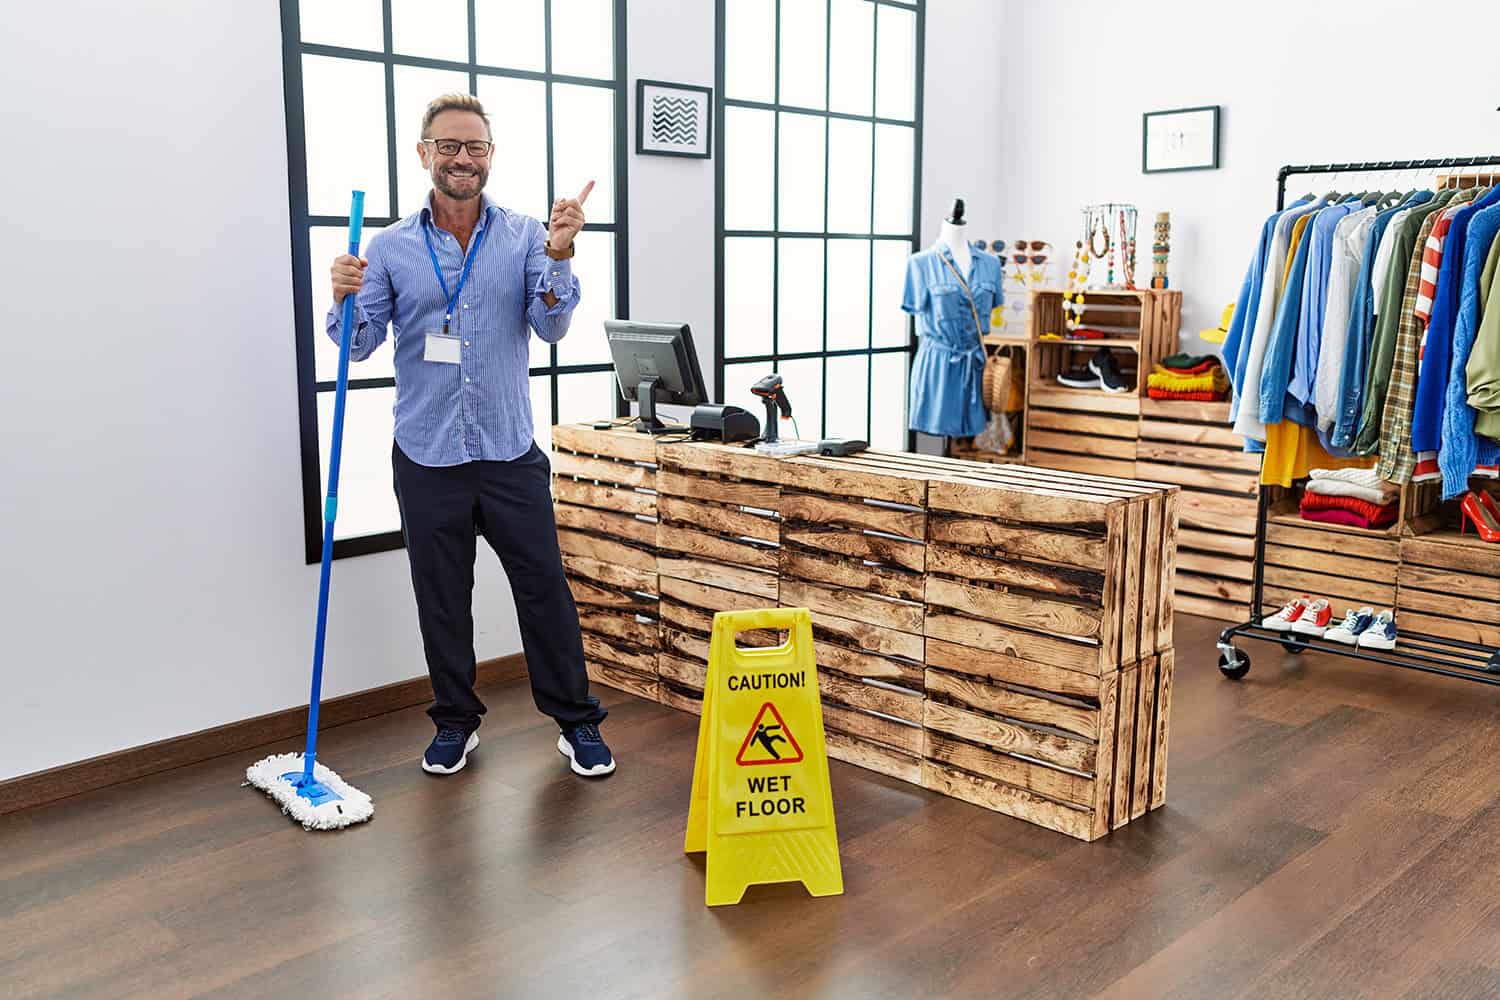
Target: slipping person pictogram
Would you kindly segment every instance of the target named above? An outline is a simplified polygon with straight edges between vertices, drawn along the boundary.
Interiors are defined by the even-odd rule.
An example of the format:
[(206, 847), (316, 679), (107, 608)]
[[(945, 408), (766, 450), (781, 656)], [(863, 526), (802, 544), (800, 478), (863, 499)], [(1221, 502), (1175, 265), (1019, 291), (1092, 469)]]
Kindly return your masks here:
[(774, 704), (766, 701), (759, 710), (742, 743), (735, 763), (744, 766), (799, 763), (803, 760), (803, 751)]
[(753, 739), (761, 744), (772, 757), (777, 760), (781, 758), (774, 745), (775, 741), (787, 742), (785, 737), (779, 731), (782, 727), (778, 725), (767, 726), (766, 724), (760, 724), (756, 728)]

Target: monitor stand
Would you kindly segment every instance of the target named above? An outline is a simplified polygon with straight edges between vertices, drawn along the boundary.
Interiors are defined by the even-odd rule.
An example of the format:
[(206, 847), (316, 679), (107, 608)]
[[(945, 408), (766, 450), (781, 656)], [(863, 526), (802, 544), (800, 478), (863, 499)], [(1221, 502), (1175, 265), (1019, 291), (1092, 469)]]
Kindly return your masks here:
[(640, 380), (637, 390), (637, 401), (639, 405), (639, 415), (635, 425), (638, 433), (658, 434), (670, 429), (656, 417), (656, 409), (655, 388), (661, 380), (657, 375)]

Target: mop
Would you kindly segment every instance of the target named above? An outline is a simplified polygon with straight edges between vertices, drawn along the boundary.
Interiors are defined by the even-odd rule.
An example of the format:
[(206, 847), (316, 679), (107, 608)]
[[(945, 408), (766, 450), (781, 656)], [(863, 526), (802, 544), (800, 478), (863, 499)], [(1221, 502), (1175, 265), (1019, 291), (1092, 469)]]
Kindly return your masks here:
[[(305, 752), (272, 755), (248, 767), (246, 773), (247, 783), (268, 793), (281, 807), (283, 812), (310, 830), (337, 829), (370, 819), (374, 812), (371, 797), (344, 782), (337, 773), (316, 760), (316, 749), (340, 462), (349, 362), (350, 343), (354, 325), (355, 294), (344, 296), (324, 522), (321, 569)], [(352, 191), (348, 254), (358, 257), (362, 223), (364, 191)]]

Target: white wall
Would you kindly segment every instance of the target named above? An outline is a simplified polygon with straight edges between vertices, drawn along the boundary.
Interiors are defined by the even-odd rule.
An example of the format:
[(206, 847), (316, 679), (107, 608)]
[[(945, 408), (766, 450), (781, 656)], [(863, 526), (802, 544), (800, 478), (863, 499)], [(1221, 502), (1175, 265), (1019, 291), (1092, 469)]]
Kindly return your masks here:
[[(4, 652), (0, 664), (0, 779), (304, 703), (318, 569), (304, 564), (278, 5), (156, 0), (127, 7), (95, 3), (86, 19), (64, 4), (29, 8), (0, 39), (0, 108), (29, 153), (0, 160), (9, 219), (0, 264), (13, 281), (0, 357), (0, 542), (8, 570), (0, 580)], [(634, 156), (631, 133), (629, 175), (632, 316), (692, 323), (706, 378), (713, 380), (713, 162)], [(982, 152), (1001, 81), (986, 38), (1007, 16), (976, 0), (933, 0), (927, 38), (947, 38), (942, 62), (928, 58), (923, 233), (935, 234), (944, 200), (961, 190), (969, 199), (977, 237), (994, 227), (995, 158)], [(404, 552), (340, 560), (335, 567), (325, 697), (419, 675), (424, 670)], [(714, 6), (707, 1), (629, 0), (629, 94), (640, 77), (713, 85)], [(493, 558), (479, 558), (475, 644), (482, 659), (520, 649), (508, 588)]]
[(918, 223), (923, 246), (933, 242), (956, 197), (964, 197), (971, 240), (1013, 239), (1017, 235), (1009, 223), (1012, 210), (1005, 187), (1006, 155), (1000, 143), (1014, 100), (1012, 67), (1004, 54), (1014, 49), (1015, 14), (1009, 5), (988, 0), (930, 0), (927, 5), (922, 170), (922, 217)]
[[(1492, 152), (1500, 145), (1500, 65), (1485, 42), (1500, 32), (1500, 5), (1473, 0), (1438, 5), (1392, 0), (1281, 0), (1235, 5), (1181, 0), (1065, 0), (1053, 4), (1008, 0), (1018, 38), (1009, 45), (1007, 117), (997, 122), (989, 142), (1005, 163), (1006, 230), (1052, 240), (1066, 261), (1080, 230), (1079, 209), (1087, 202), (1128, 201), (1139, 207), (1137, 274), (1150, 278), (1151, 223), (1159, 210), (1172, 212), (1170, 283), (1184, 292), (1183, 328), (1195, 342), (1198, 329), (1216, 326), (1221, 308), (1235, 299), (1262, 220), (1275, 208), (1276, 173), (1281, 164), (1445, 156)], [(1211, 104), (1221, 104), (1221, 170), (1147, 175), (1140, 172), (1142, 112)], [(1294, 184), (1300, 190), (1315, 186), (1305, 177)]]
[[(70, 4), (34, 5), (9, 21), (0, 46), (0, 90), (8, 128), (27, 152), (3, 158), (7, 229), (0, 266), (9, 277), (7, 334), (0, 342), (0, 541), (7, 567), (0, 584), (4, 642), (0, 663), (0, 779), (306, 702), (317, 567), (304, 566), (280, 33), (276, 3), (156, 2), (126, 5), (94, 4), (85, 18)], [(331, 696), (421, 674), (424, 668), (404, 552), (341, 560), (335, 566), (325, 694)], [(507, 586), (493, 558), (482, 559), (476, 599), (479, 656), (491, 658), (520, 648)]]
[[(715, 298), (714, 217), (715, 161), (635, 154), (635, 80), (643, 78), (710, 87), (715, 85), (715, 6), (712, 0), (627, 0), (627, 72), (629, 83), (629, 186), (630, 312), (633, 319), (650, 322), (690, 323), (704, 378), (711, 394), (717, 399), (713, 365)], [(675, 419), (685, 419), (684, 410), (670, 409)]]

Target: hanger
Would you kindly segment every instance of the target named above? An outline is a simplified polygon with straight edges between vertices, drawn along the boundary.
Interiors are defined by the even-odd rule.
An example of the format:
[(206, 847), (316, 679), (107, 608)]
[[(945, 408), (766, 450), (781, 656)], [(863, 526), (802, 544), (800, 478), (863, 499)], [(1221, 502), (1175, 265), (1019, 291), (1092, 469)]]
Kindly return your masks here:
[(1392, 169), (1395, 161), (1391, 161), (1387, 164), (1387, 168), (1381, 172), (1381, 187), (1385, 189), (1385, 193), (1377, 200), (1376, 205), (1377, 212), (1383, 212), (1400, 203), (1407, 197), (1399, 189), (1399, 175)]

